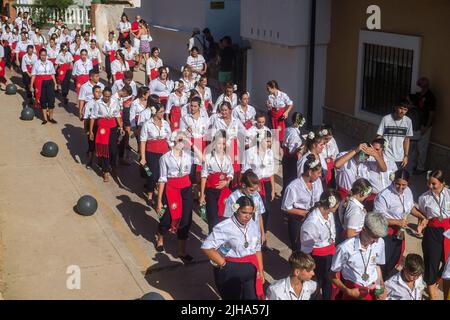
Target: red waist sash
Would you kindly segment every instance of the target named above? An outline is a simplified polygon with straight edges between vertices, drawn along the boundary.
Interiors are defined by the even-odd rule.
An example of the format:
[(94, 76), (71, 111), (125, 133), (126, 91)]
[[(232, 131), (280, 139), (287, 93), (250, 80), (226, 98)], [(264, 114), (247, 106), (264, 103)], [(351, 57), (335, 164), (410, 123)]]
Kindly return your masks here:
[[(392, 236), (392, 235), (397, 236), (400, 231), (400, 227), (396, 226), (389, 226), (388, 229), (388, 234)], [(402, 240), (401, 251), (400, 256), (398, 262), (397, 260), (397, 265), (402, 265), (399, 263), (401, 263), (405, 248), (405, 241), (404, 239)]]
[(152, 80), (156, 79), (159, 75), (158, 68), (152, 68), (150, 71), (150, 79)]
[(77, 54), (73, 55), (73, 61), (74, 63), (79, 60), (81, 59), (81, 55), (75, 55)]
[(52, 62), (52, 63), (54, 66), (56, 62), (56, 58), (48, 58), (49, 61)]
[(284, 132), (286, 127), (285, 125), (285, 121), (283, 120), (279, 120), (280, 117), (284, 114), (285, 110), (285, 108), (281, 108), (277, 109), (273, 108), (270, 111), (272, 126), (273, 129), (278, 129), (279, 131), (279, 141), (282, 142), (284, 138)]
[(178, 106), (173, 106), (171, 107), (170, 116), (170, 122), (171, 130), (174, 131), (179, 129), (180, 127), (181, 112), (181, 108)]
[(97, 157), (109, 158), (109, 146), (110, 130), (116, 127), (117, 123), (116, 118), (101, 118), (97, 120), (97, 130), (95, 142), (96, 146), (96, 153)]
[(130, 68), (133, 68), (135, 65), (135, 63), (133, 59), (129, 60), (126, 60), (126, 62), (128, 62)]
[(70, 63), (64, 63), (66, 64), (61, 64), (58, 69), (57, 76), (57, 80), (60, 85), (63, 81), (68, 71), (69, 69), (70, 71)]
[(180, 223), (182, 215), (182, 210), (183, 206), (182, 201), (181, 190), (192, 185), (188, 175), (182, 177), (172, 178), (168, 178), (166, 185), (166, 195), (167, 201), (169, 205), (169, 209), (171, 217), (171, 232), (176, 232)]
[(226, 257), (225, 260), (230, 262), (243, 263), (249, 263), (255, 266), (257, 273), (256, 271), (255, 288), (256, 294), (259, 300), (265, 300), (265, 298), (263, 288), (263, 284), (260, 276), (260, 268), (258, 260), (256, 254), (252, 254), (254, 255), (251, 255), (239, 258)]
[(121, 35), (123, 39), (124, 39), (128, 38), (129, 34), (129, 32), (121, 32)]
[(263, 200), (265, 200), (266, 193), (265, 186), (264, 182), (270, 182), (270, 178), (262, 178), (259, 180), (260, 188), (259, 192)]
[(52, 75), (37, 75), (35, 76), (34, 85), (35, 90), (36, 108), (39, 109), (40, 109), (40, 101), (42, 89), (42, 85), (43, 81), (52, 80)]
[[(356, 288), (360, 289), (361, 294), (362, 293), (367, 293), (363, 297), (358, 300), (375, 300), (375, 298), (374, 291), (367, 287), (365, 287), (357, 283), (341, 278), (342, 281), (347, 288), (352, 289)], [(343, 300), (356, 300), (356, 299), (349, 296), (344, 293), (342, 299)]]
[[(445, 232), (449, 230), (450, 228), (450, 218), (447, 218), (441, 221), (440, 222), (438, 218), (434, 218), (430, 219), (427, 226), (429, 227), (438, 228), (443, 228)], [(450, 239), (445, 236), (444, 237), (444, 244), (443, 242), (444, 249), (444, 253), (445, 261), (447, 261), (450, 253)]]
[[(227, 181), (228, 179), (226, 174), (221, 172), (217, 172), (212, 174), (208, 175), (206, 182), (206, 188), (216, 189), (217, 184), (222, 181)], [(218, 200), (218, 215), (221, 219), (223, 217), (225, 208), (225, 203), (226, 199), (232, 194), (231, 190), (226, 186), (221, 189), (220, 194)]]
[(96, 59), (92, 59), (92, 63), (94, 67), (95, 66), (99, 64), (99, 62), (98, 58), (94, 58)]
[(148, 152), (160, 154), (164, 154), (168, 152), (169, 151), (169, 147), (166, 139), (158, 139), (156, 140), (147, 140), (146, 145), (146, 151)]
[(116, 81), (119, 80), (123, 79), (124, 77), (124, 72), (116, 72), (114, 75)]
[(109, 54), (109, 60), (112, 64), (113, 61), (115, 61), (115, 55), (116, 51), (115, 50), (111, 50)]
[(22, 58), (28, 53), (25, 51), (20, 51), (18, 55), (19, 55), (19, 59), (21, 62)]
[(250, 120), (246, 120), (244, 124), (244, 125), (246, 129), (250, 129), (252, 126), (252, 121)]
[(76, 76), (76, 90), (77, 96), (79, 93), (82, 85), (89, 81), (89, 75), (85, 74), (82, 75), (80, 75)]
[(336, 251), (336, 247), (334, 243), (330, 245), (325, 247), (317, 248), (313, 248), (311, 255), (316, 256), (323, 256), (334, 255)]
[(1, 59), (0, 64), (0, 78), (4, 78), (5, 74), (5, 59)]
[(31, 74), (32, 72), (32, 65), (28, 64), (26, 64), (26, 66), (27, 72)]

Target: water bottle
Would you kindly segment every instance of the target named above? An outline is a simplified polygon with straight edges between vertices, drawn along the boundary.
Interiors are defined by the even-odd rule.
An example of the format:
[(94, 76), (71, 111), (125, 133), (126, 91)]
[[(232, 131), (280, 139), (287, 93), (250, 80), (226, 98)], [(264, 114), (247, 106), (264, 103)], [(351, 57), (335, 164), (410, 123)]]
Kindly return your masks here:
[(204, 204), (202, 204), (199, 209), (199, 213), (201, 218), (205, 221), (206, 221), (206, 205)]
[(152, 173), (150, 169), (146, 164), (144, 167), (143, 165), (143, 170), (144, 168), (145, 172), (149, 178), (152, 174)]
[(384, 292), (384, 290), (379, 279), (377, 278), (375, 285), (374, 292), (374, 294), (378, 296), (383, 294)]
[[(226, 256), (231, 249), (230, 245), (227, 243), (225, 243), (221, 245), (217, 250), (222, 257), (226, 257)], [(211, 260), (210, 259), (210, 263), (215, 267), (220, 267), (216, 263)]]
[(158, 213), (157, 211), (157, 214), (160, 221), (161, 219), (165, 213), (167, 208), (167, 205), (164, 205)]

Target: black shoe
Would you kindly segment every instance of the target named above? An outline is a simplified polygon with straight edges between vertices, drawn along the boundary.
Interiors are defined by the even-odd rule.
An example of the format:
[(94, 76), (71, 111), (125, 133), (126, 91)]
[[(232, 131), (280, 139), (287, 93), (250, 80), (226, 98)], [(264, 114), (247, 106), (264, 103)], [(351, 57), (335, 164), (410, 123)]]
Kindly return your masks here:
[(158, 246), (155, 247), (157, 248), (155, 248), (157, 252), (162, 253), (160, 252), (164, 252), (164, 246), (162, 245)]
[(57, 124), (57, 121), (53, 119), (50, 119), (49, 122), (53, 124)]
[(193, 257), (189, 255), (184, 255), (186, 256), (179, 256), (179, 257), (183, 262), (187, 264), (187, 263), (191, 263), (193, 261)]
[(43, 125), (47, 124), (48, 121), (44, 120), (43, 120), (41, 124)]

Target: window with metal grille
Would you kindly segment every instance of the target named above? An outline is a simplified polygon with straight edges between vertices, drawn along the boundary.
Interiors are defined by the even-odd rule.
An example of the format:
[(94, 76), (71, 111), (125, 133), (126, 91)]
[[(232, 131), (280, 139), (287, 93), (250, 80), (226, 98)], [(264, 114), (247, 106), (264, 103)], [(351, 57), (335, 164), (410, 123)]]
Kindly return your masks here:
[(361, 110), (379, 115), (384, 115), (392, 112), (392, 108), (398, 100), (407, 96), (411, 91), (411, 83), (413, 70), (414, 50), (393, 47), (373, 44), (368, 43), (364, 43), (364, 51), (361, 104)]

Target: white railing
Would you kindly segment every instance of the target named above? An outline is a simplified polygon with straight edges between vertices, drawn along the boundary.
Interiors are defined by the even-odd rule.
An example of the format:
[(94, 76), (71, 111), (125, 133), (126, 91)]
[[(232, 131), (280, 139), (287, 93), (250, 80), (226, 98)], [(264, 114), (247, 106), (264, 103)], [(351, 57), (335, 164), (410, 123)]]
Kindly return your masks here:
[[(91, 22), (90, 15), (90, 7), (83, 8), (83, 7), (74, 5), (69, 7), (65, 10), (61, 11), (56, 8), (50, 8), (37, 5), (22, 5), (19, 4), (15, 5), (17, 12), (29, 12), (29, 14), (35, 22), (43, 22), (51, 24), (57, 19), (61, 18), (68, 27), (71, 28), (78, 26), (82, 27), (83, 25), (89, 26)], [(41, 21), (41, 18), (45, 11), (45, 21)]]

